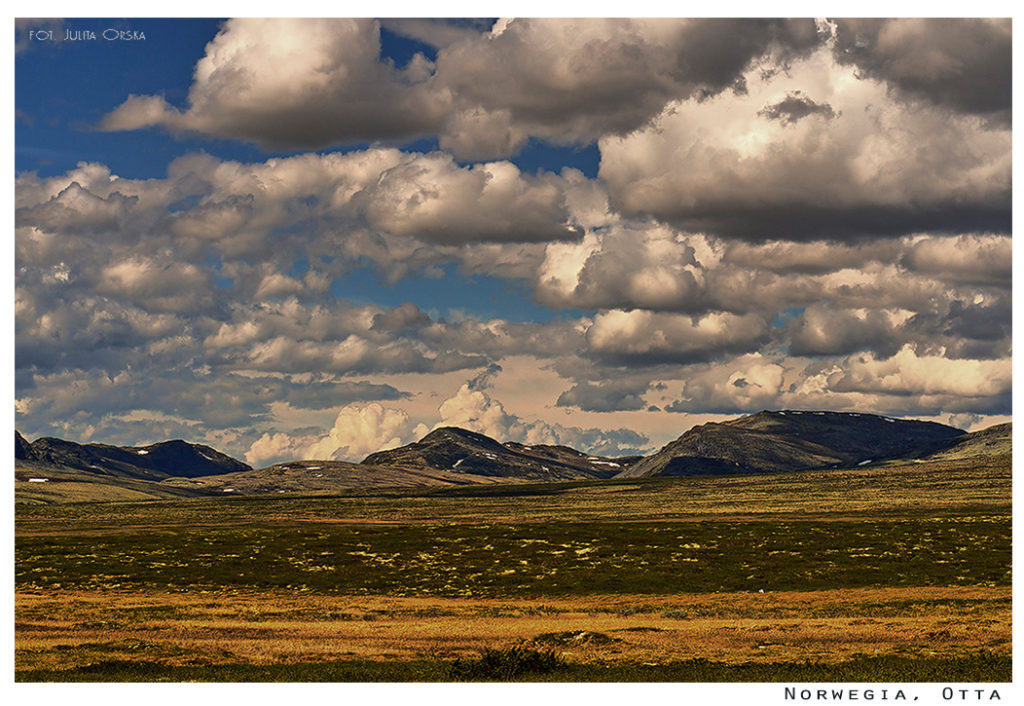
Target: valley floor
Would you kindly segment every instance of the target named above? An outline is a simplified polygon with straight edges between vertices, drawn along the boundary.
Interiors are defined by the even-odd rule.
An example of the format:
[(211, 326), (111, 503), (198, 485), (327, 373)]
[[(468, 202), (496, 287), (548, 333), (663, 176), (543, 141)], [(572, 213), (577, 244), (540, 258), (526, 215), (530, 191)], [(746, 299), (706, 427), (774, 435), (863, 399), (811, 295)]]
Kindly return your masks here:
[(265, 681), (417, 681), (533, 679), (580, 681), (1009, 681), (1011, 648), (1010, 464), (1005, 461), (755, 477), (559, 484), (309, 497), (243, 498), (19, 507), (16, 525), (16, 679), (23, 681)]

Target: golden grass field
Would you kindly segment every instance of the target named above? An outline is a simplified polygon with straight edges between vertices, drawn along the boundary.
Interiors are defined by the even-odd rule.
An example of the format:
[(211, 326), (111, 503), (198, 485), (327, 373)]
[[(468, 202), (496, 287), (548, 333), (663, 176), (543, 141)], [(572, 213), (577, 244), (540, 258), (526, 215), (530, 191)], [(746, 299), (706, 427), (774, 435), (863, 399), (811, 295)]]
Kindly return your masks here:
[(576, 661), (667, 662), (699, 658), (730, 663), (792, 661), (840, 662), (853, 656), (887, 654), (956, 656), (982, 650), (1010, 654), (1011, 605), (1009, 588), (885, 588), (828, 591), (659, 596), (595, 596), (578, 599), (527, 600), (294, 595), (266, 592), (190, 595), (151, 591), (24, 593), (17, 595), (17, 669), (63, 669), (105, 659), (155, 658), (169, 664), (272, 663), (343, 659), (413, 659), (470, 656), (486, 647), (498, 648), (522, 645), (552, 648)]
[(19, 506), (16, 520), (15, 669), (31, 679), (60, 679), (71, 670), (135, 663), (171, 667), (310, 664), (343, 661), (447, 663), (489, 649), (525, 648), (553, 652), (574, 664), (666, 665), (695, 659), (723, 665), (836, 664), (872, 656), (936, 659), (982, 656), (1009, 659), (1012, 649), (1009, 531), (1011, 473), (1008, 457), (769, 476), (477, 487), (384, 493)]

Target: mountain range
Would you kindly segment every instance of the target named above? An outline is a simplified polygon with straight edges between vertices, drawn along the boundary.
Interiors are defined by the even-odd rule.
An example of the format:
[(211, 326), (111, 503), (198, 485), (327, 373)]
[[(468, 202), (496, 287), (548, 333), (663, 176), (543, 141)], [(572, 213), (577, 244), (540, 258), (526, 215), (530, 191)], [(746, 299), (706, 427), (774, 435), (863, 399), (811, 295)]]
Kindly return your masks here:
[(30, 443), (15, 431), (16, 480), (50, 485), (33, 487), (37, 501), (47, 502), (57, 483), (100, 483), (126, 490), (128, 497), (147, 493), (154, 497), (198, 495), (287, 493), (517, 482), (596, 481), (612, 478), (771, 473), (862, 466), (890, 460), (951, 459), (1010, 454), (1012, 429), (1009, 423), (972, 433), (941, 424), (858, 413), (783, 410), (760, 412), (724, 422), (698, 425), (649, 456), (604, 457), (586, 454), (566, 446), (502, 443), (480, 433), (454, 427), (437, 428), (415, 443), (371, 454), (360, 463), (326, 460), (292, 461), (256, 470), (207, 446), (177, 440), (132, 447), (78, 443), (47, 437)]
[(174, 440), (138, 447), (121, 447), (103, 444), (81, 444), (51, 437), (41, 438), (30, 444), (17, 430), (15, 436), (15, 461), (29, 462), (37, 465), (76, 469), (107, 476), (145, 480), (161, 480), (172, 476), (185, 477), (207, 476), (238, 471), (252, 470), (251, 466), (236, 460), (207, 446)]

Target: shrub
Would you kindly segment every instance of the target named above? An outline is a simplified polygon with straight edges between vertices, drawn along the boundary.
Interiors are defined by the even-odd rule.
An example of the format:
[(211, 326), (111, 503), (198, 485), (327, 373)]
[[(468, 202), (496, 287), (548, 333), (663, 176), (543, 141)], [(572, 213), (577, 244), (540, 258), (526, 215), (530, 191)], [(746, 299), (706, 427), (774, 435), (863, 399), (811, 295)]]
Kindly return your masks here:
[(482, 651), (479, 658), (470, 660), (456, 659), (451, 663), (448, 676), (451, 681), (515, 681), (537, 675), (545, 675), (566, 667), (567, 663), (551, 649), (542, 651), (519, 647), (505, 649), (497, 649), (487, 648)]

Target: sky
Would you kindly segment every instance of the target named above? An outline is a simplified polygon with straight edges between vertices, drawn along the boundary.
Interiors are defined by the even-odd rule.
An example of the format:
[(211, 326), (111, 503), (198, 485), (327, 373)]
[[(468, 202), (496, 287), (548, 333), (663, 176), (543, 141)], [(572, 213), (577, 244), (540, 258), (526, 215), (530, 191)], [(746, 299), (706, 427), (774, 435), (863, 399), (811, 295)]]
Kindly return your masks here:
[(939, 421), (969, 430), (1008, 420), (1011, 410), (1011, 29), (1009, 20), (781, 20), (777, 19), (347, 20), (169, 19), (18, 21), (15, 39), (15, 425), (26, 437), (136, 445), (178, 437), (212, 446), (257, 466), (302, 458), (359, 460), (373, 451), (414, 441), (438, 426), (457, 425), (506, 441), (564, 444), (606, 456), (650, 452), (697, 424), (769, 409), (856, 411)]

